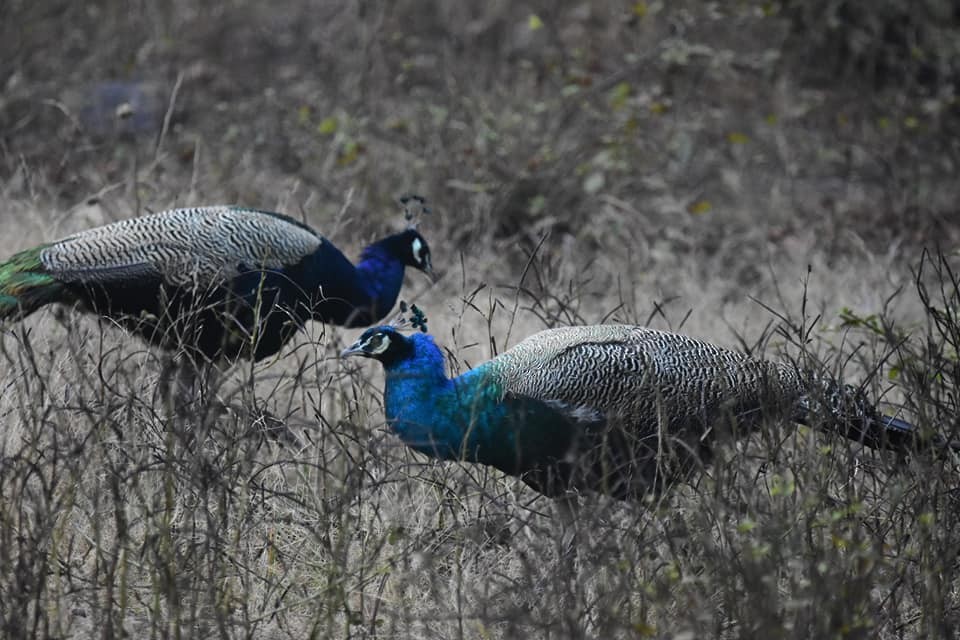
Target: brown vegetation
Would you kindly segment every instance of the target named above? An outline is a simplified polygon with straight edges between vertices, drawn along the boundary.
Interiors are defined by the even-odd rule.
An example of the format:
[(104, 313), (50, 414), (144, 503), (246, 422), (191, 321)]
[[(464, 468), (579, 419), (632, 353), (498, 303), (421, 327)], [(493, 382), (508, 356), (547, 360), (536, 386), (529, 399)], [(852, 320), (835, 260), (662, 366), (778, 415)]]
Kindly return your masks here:
[[(815, 360), (931, 430), (957, 429), (960, 331), (956, 250), (960, 244), (956, 2), (926, 0), (901, 11), (894, 2), (515, 2), (367, 1), (78, 2), (8, 0), (0, 7), (0, 180), (4, 254), (92, 225), (177, 205), (233, 202), (302, 216), (346, 249), (402, 224), (395, 197), (409, 191), (426, 195), (434, 212), (422, 225), (442, 278), (436, 286), (410, 276), (403, 296), (424, 308), (456, 367), (465, 367), (549, 324), (610, 321), (652, 324), (777, 357)], [(334, 355), (357, 334), (315, 326), (276, 360), (228, 369), (209, 390), (232, 409), (211, 402), (183, 422), (156, 396), (157, 354), (117, 329), (74, 315), (47, 312), (3, 331), (0, 379), (0, 634), (9, 637), (846, 637), (954, 637), (960, 628), (960, 528), (955, 463), (922, 456), (905, 461), (782, 424), (728, 450), (695, 481), (643, 506), (584, 498), (575, 556), (563, 547), (564, 532), (549, 501), (486, 468), (434, 463), (406, 450), (384, 428), (376, 368), (346, 366)], [(259, 411), (283, 417), (301, 444), (279, 444), (262, 436)]]

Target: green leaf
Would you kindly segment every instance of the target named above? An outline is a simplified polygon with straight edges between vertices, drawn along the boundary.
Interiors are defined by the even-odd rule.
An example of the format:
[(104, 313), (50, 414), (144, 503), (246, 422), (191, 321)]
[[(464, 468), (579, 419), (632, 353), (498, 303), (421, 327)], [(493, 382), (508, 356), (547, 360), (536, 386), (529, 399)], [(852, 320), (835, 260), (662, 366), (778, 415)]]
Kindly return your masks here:
[(625, 104), (631, 93), (631, 85), (627, 82), (624, 81), (617, 84), (611, 91), (611, 96), (610, 100), (612, 108), (616, 110), (622, 108)]
[(537, 194), (529, 200), (528, 207), (530, 214), (535, 215), (539, 214), (546, 208), (546, 200), (545, 196), (541, 194)]
[(749, 137), (745, 134), (741, 132), (731, 132), (727, 134), (727, 140), (732, 144), (740, 145), (741, 144), (745, 144), (749, 141)]
[(328, 135), (335, 133), (338, 128), (338, 122), (336, 117), (328, 116), (319, 123), (316, 130), (321, 134)]
[(310, 119), (311, 111), (310, 106), (303, 105), (298, 108), (297, 112), (297, 116), (299, 124), (303, 125), (308, 123)]
[(346, 166), (354, 163), (365, 149), (362, 144), (354, 141), (348, 141), (343, 147), (336, 162), (341, 166)]

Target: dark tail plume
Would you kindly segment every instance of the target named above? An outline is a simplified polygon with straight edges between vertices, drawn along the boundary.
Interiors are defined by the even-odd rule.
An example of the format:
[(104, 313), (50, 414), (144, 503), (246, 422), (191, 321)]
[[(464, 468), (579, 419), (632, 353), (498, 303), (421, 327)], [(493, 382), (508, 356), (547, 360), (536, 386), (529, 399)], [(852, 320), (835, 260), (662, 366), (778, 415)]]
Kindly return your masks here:
[(882, 414), (866, 397), (860, 389), (828, 379), (814, 377), (810, 392), (803, 398), (794, 417), (797, 422), (816, 428), (832, 429), (849, 439), (874, 449), (892, 450), (904, 453), (920, 450), (932, 450), (942, 454), (952, 451), (960, 453), (960, 443), (949, 441), (937, 434), (925, 434), (911, 423), (899, 418)]

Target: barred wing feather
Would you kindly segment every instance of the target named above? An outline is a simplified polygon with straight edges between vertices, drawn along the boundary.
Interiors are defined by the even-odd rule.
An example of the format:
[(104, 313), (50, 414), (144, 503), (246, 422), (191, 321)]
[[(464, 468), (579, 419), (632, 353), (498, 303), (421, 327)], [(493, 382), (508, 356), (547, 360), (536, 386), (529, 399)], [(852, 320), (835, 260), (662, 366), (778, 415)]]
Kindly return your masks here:
[(140, 277), (160, 277), (170, 285), (212, 284), (237, 275), (242, 268), (278, 268), (295, 263), (318, 248), (323, 239), (311, 229), (279, 214), (225, 206), (172, 209), (156, 214), (121, 221), (78, 233), (46, 247), (40, 256), (44, 267), (64, 281), (90, 284), (115, 282)]
[(731, 412), (738, 415), (768, 404), (772, 408), (793, 404), (801, 393), (801, 379), (792, 367), (759, 360), (685, 336), (638, 327), (603, 325), (588, 327), (568, 327), (549, 330), (531, 336), (496, 359), (505, 379), (505, 392), (546, 400), (556, 401), (601, 412), (611, 418), (616, 416), (636, 425), (654, 428), (663, 421), (679, 426), (690, 426), (691, 420), (707, 424), (718, 417), (718, 412)]

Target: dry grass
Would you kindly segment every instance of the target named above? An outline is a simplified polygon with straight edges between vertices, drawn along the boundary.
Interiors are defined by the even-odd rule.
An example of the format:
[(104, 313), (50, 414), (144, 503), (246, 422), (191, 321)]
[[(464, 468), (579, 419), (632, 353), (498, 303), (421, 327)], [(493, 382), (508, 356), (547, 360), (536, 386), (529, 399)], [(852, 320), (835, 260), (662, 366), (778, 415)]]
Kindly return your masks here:
[[(924, 305), (915, 284), (923, 248), (958, 246), (956, 99), (948, 81), (922, 95), (908, 82), (878, 88), (835, 61), (811, 58), (791, 29), (790, 12), (765, 14), (775, 4), (628, 3), (618, 4), (383, 2), (193, 4), (171, 0), (146, 3), (8, 3), (0, 9), (0, 58), (14, 62), (0, 77), (0, 185), (4, 198), (3, 254), (96, 224), (171, 205), (234, 202), (302, 215), (352, 255), (367, 240), (402, 223), (393, 199), (406, 190), (426, 194), (435, 212), (422, 226), (443, 277), (435, 287), (412, 275), (402, 295), (427, 310), (432, 331), (463, 369), (547, 325), (622, 320), (670, 328), (774, 357), (812, 358), (934, 429), (956, 428), (958, 397), (956, 279), (927, 267), (920, 279), (933, 298)], [(726, 450), (701, 476), (646, 505), (583, 499), (575, 555), (563, 548), (564, 528), (550, 502), (486, 468), (433, 463), (403, 448), (384, 428), (377, 368), (341, 364), (334, 354), (356, 334), (315, 326), (274, 361), (227, 370), (209, 391), (233, 408), (222, 415), (211, 401), (184, 422), (155, 394), (158, 357), (119, 329), (47, 311), (4, 331), (0, 407), (0, 626), (7, 637), (798, 637), (953, 637), (960, 626), (955, 465), (925, 458), (902, 461), (781, 424)], [(90, 113), (95, 85), (110, 79), (137, 83), (143, 124)], [(284, 419), (301, 444), (280, 444), (264, 436), (255, 417), (262, 408)]]

